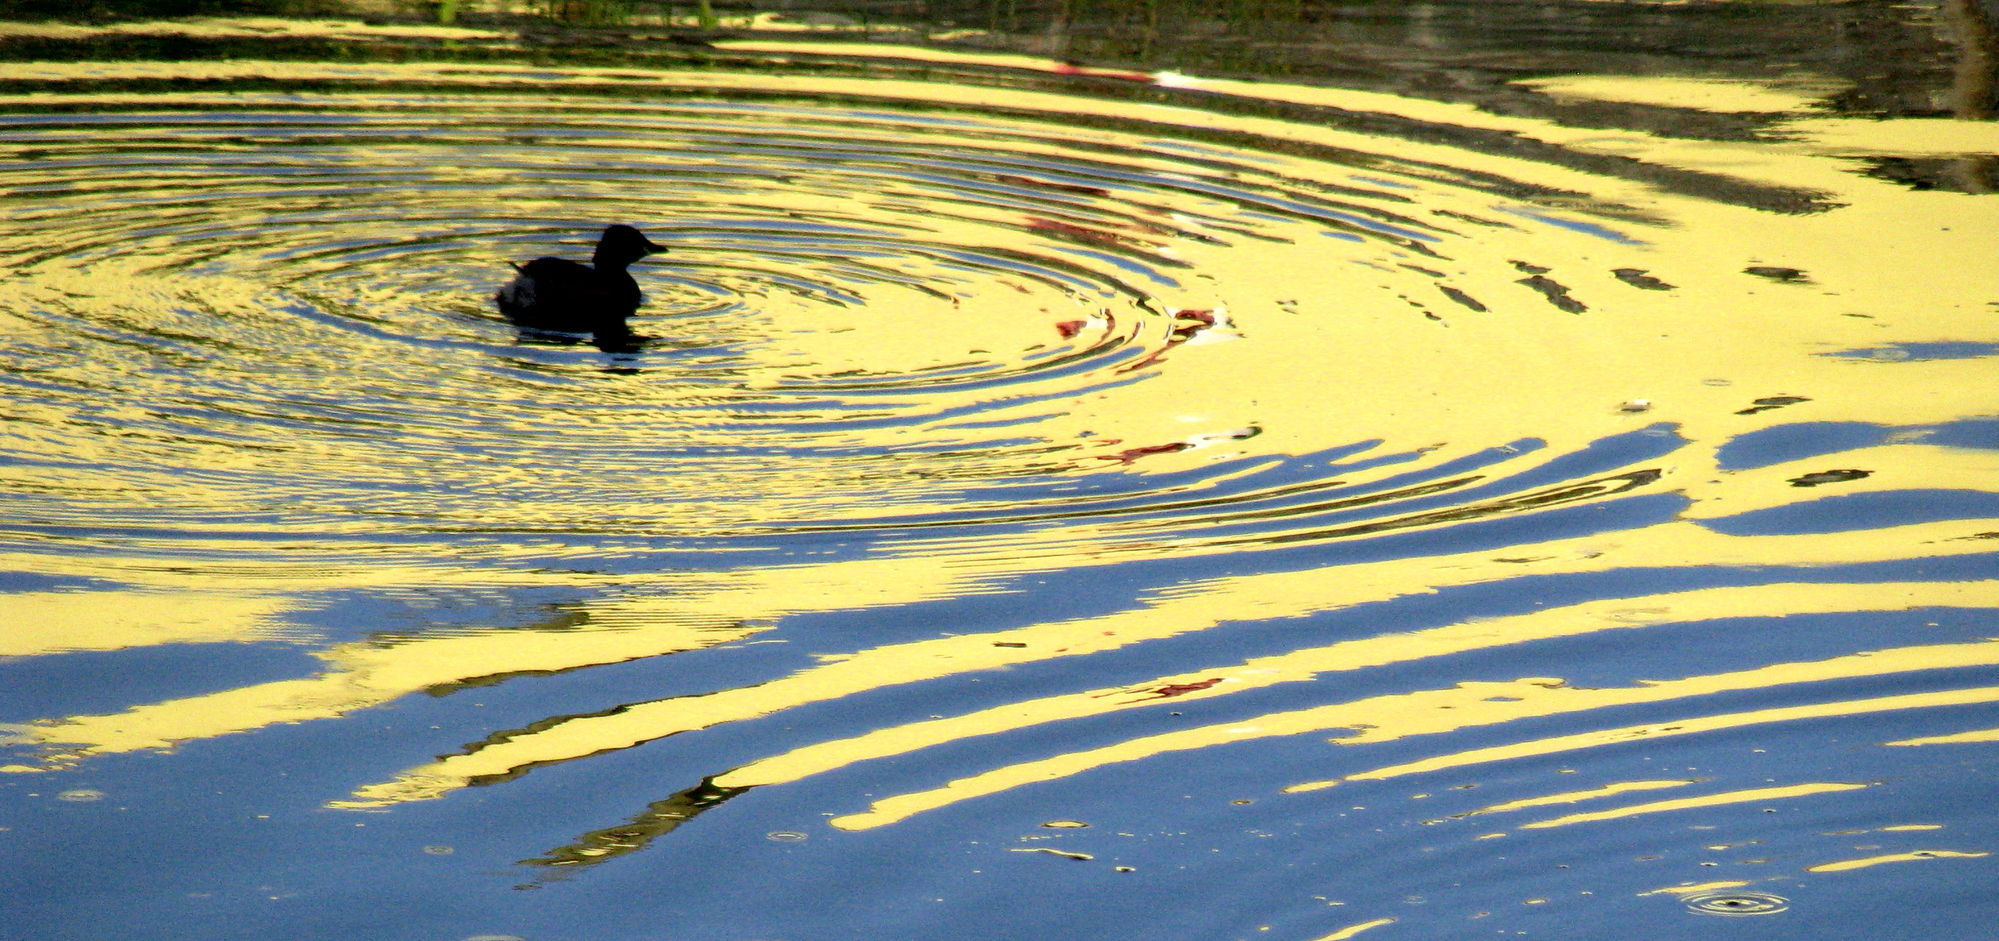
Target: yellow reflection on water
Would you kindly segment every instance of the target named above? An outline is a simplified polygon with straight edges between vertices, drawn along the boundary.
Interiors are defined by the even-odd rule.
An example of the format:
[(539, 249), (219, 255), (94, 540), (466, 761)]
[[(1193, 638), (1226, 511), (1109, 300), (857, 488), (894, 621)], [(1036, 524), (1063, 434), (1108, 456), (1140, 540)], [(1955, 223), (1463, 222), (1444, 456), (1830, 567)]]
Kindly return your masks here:
[[(1413, 427), (1432, 440), (1471, 444), (1538, 436), (1559, 451), (1655, 421), (1674, 423), (1691, 439), (1716, 443), (1772, 422), (1827, 418), (1907, 424), (1951, 419), (1991, 408), (1980, 381), (1990, 368), (1979, 360), (1872, 365), (1813, 354), (1903, 341), (1991, 339), (1995, 333), (1982, 301), (1984, 247), (1999, 237), (1999, 212), (1959, 194), (1914, 192), (1847, 172), (1841, 162), (1771, 144), (1742, 144), (1729, 173), (1821, 190), (1847, 204), (1833, 212), (1784, 216), (1686, 197), (1556, 166), (1440, 145), (1397, 143), (1391, 148), (1396, 162), (1430, 161), (1592, 195), (1594, 204), (1633, 206), (1664, 223), (1626, 225), (1635, 242), (1626, 245), (1562, 228), (1498, 228), (1451, 247), (1458, 257), (1438, 265), (1451, 286), (1510, 314), (1481, 318), (1436, 301), (1448, 326), (1411, 328), (1407, 304), (1378, 288), (1369, 269), (1325, 265), (1323, 244), (1266, 245), (1254, 251), (1183, 242), (1175, 250), (1215, 285), (1161, 291), (1180, 307), (1226, 306), (1244, 339), (1181, 356), (1145, 386), (1113, 391), (1034, 425), (1050, 441), (1072, 441), (1082, 431), (1146, 444), (1258, 425), (1252, 453), (1299, 454), (1370, 437), (1404, 441)], [(960, 108), (1009, 107), (1060, 117), (1096, 113), (1106, 104), (1077, 96), (904, 81), (671, 72), (649, 77), (626, 70), (536, 69), (494, 65), (335, 66), (271, 62), (148, 63), (26, 64), (20, 78), (257, 77), (502, 84), (622, 83), (701, 91), (760, 90), (863, 95)], [(952, 362), (969, 350), (1005, 345), (1006, 320), (969, 315), (975, 333), (901, 330), (833, 332), (802, 317), (795, 325), (823, 370), (873, 372)], [(1383, 149), (1381, 139), (1341, 130), (1156, 105), (1118, 107), (1118, 118), (1358, 149)], [(1674, 482), (1716, 499), (1703, 512), (1771, 501), (1759, 482), (1719, 477), (1688, 454)], [(1521, 285), (1509, 257), (1549, 265), (1593, 311), (1584, 319), (1557, 313)], [(1504, 208), (1483, 195), (1439, 189), (1425, 194), (1426, 209), (1490, 216)], [(1332, 413), (1311, 397), (1266, 394), (1321, 383), (1329, 362), (1340, 366), (1340, 409)], [(1350, 170), (1298, 159), (1276, 159), (1272, 166), (1294, 178), (1346, 183)], [(1675, 285), (1672, 291), (1631, 290), (1607, 276), (1613, 268), (1645, 269)], [(1793, 410), (1746, 417), (1738, 414), (1753, 398), (1780, 392), (1811, 399)], [(1742, 272), (1756, 262), (1806, 271), (1810, 283), (1774, 284)], [(807, 191), (762, 194), (773, 207), (815, 213), (826, 198)], [(1215, 454), (1194, 449), (1147, 459), (1159, 471), (1201, 465)], [(1646, 159), (1683, 167), (1668, 141), (1638, 140)], [(794, 349), (752, 348), (775, 372), (795, 366)], [(775, 490), (735, 496), (809, 508), (805, 494)], [(1079, 129), (1076, 138), (1136, 145), (1137, 135)], [(896, 432), (855, 430), (856, 444), (891, 446)], [(87, 458), (108, 443), (70, 437), (59, 444)], [(1870, 122), (1799, 126), (1809, 140)], [(1543, 122), (1534, 130), (1564, 147), (1574, 130)], [(937, 238), (963, 234), (962, 224), (939, 219)], [(613, 516), (643, 517), (637, 505), (605, 508)], [(1645, 401), (1643, 416), (1619, 412), (1619, 403)], [(484, 509), (525, 519), (530, 506)], [(1392, 109), (1400, 99), (1376, 95), (1375, 109)], [(1409, 101), (1403, 110), (1421, 116), (1432, 104)], [(227, 458), (204, 450), (189, 456), (205, 463)], [(1159, 409), (1158, 402), (1200, 403), (1198, 408)]]
[[(860, 737), (809, 746), (738, 768), (715, 778), (724, 787), (785, 782), (851, 764), (980, 735), (993, 734), (1050, 722), (1241, 692), (1279, 683), (1307, 681), (1322, 675), (1607, 630), (1643, 628), (1671, 622), (1730, 617), (1782, 616), (1795, 613), (1902, 609), (1950, 601), (1969, 606), (1999, 602), (1999, 583), (1982, 583), (1982, 590), (1958, 591), (1971, 586), (1899, 585), (1838, 586), (1799, 584), (1719, 589), (1591, 603), (1404, 634), (1390, 634), (1164, 677), (1130, 687), (1102, 689), (1011, 704), (975, 713), (877, 730)], [(1107, 628), (1113, 617), (1095, 622)]]
[(1864, 789), (1867, 784), (1837, 783), (1812, 783), (1807, 784), (1751, 789), (1641, 804), (1601, 811), (1577, 814), (1522, 824), (1519, 829), (1541, 829), (1698, 808), (1767, 801)]
[(175, 643), (302, 641), (311, 635), (292, 626), (282, 617), (293, 604), (285, 598), (218, 591), (97, 591), (7, 593), (0, 611), (0, 657), (45, 655), (84, 650), (111, 650)]
[(1390, 917), (1382, 917), (1343, 928), (1317, 940), (1320, 941), (1345, 941), (1371, 929), (1395, 923), (1397, 919)]
[(88, 756), (170, 747), (180, 742), (244, 732), (276, 724), (331, 718), (383, 704), (410, 693), (499, 680), (523, 671), (554, 672), (703, 648), (743, 639), (769, 627), (688, 616), (684, 609), (663, 606), (653, 599), (624, 599), (581, 608), (561, 618), (559, 624), (500, 631), (434, 635), (341, 644), (316, 652), (329, 668), (315, 677), (264, 683), (200, 696), (143, 705), (116, 714), (73, 716), (19, 728), (22, 739), (45, 746), (41, 765), (0, 766), (0, 771), (36, 771), (71, 766)]
[(1906, 739), (1882, 743), (1891, 746), (1914, 746), (1944, 744), (1964, 744), (1999, 741), (1999, 729), (1982, 729), (1942, 735)]
[[(355, 798), (365, 804), (437, 797), (470, 782), (536, 764), (577, 758), (721, 723), (747, 719), (870, 689), (1042, 660), (1111, 650), (1137, 642), (1201, 630), (1244, 617), (1298, 617), (1335, 607), (1430, 590), (1410, 584), (1381, 595), (1368, 583), (1370, 569), (1410, 568), (1411, 563), (1349, 567), (1341, 580), (1328, 579), (1326, 570), (1254, 576), (1211, 587), (1201, 585), (1143, 608), (1102, 617), (865, 650), (791, 677), (708, 695), (629, 705), (614, 715), (577, 718), (407, 772), (394, 782), (364, 788)], [(1978, 607), (1999, 603), (1999, 582), (1850, 585), (1792, 584), (1718, 589), (1600, 602), (1419, 632), (1370, 638), (1165, 677), (1132, 687), (1095, 689), (874, 731), (855, 738), (808, 746), (721, 774), (715, 783), (727, 787), (781, 783), (866, 760), (1035, 725), (1312, 679), (1317, 675), (1598, 631), (1640, 628), (1674, 621), (1955, 605)], [(1435, 575), (1435, 559), (1423, 561), (1410, 576)], [(1404, 704), (1390, 700), (1382, 709), (1400, 714)], [(1237, 733), (1225, 733), (1214, 741), (1239, 740)]]
[(1464, 816), (1507, 812), (1545, 806), (1574, 803), (1614, 796), (1626, 793), (1672, 788), (1698, 783), (1694, 780), (1661, 780), (1624, 782), (1586, 790), (1521, 799), (1493, 805), (1469, 812)]
[[(1999, 702), (1999, 687), (1976, 688), (1829, 703), (1803, 707), (1778, 708), (1627, 727), (1463, 752), (1349, 775), (1343, 780), (1377, 780), (1523, 757), (1552, 754), (1631, 741), (1683, 735), (1803, 719), (1863, 715), (1894, 711)], [(1286, 790), (1300, 791), (1332, 786), (1337, 780), (1294, 785)], [(1981, 665), (1946, 662), (1935, 666)]]
[[(1949, 284), (1950, 272), (1976, 270), (1970, 259), (1949, 258), (1949, 245), (1968, 244), (1979, 228), (1937, 247), (1939, 275), (1878, 285), (1842, 285), (1838, 291), (1758, 285), (1739, 269), (1767, 254), (1771, 227), (1798, 226), (1796, 245), (1810, 245), (1816, 260), (1785, 251), (1785, 264), (1848, 276), (1883, 267), (1825, 255), (1828, 245), (1879, 245), (1888, 221), (1849, 210), (1827, 216), (1759, 221), (1759, 247), (1725, 245), (1734, 222), (1698, 223), (1699, 241), (1678, 245), (1673, 230), (1645, 232), (1658, 247), (1624, 248), (1545, 229), (1517, 245), (1475, 249), (1551, 257), (1590, 255), (1594, 265), (1657, 268), (1657, 258), (1696, 270), (1659, 272), (1682, 286), (1671, 299), (1628, 290), (1607, 318), (1541, 317), (1530, 323), (1450, 316), (1450, 333), (1417, 334), (1387, 308), (1369, 309), (1381, 296), (1371, 288), (1357, 297), (1354, 275), (1315, 264), (1310, 252), (1282, 247), (1251, 253), (1186, 248), (1186, 256), (1227, 290), (1179, 299), (1187, 306), (1209, 307), (1225, 299), (1246, 340), (1204, 347), (1200, 357), (1180, 356), (1143, 391), (1115, 392), (1040, 424), (1050, 440), (1071, 440), (1083, 430), (1139, 442), (1170, 441), (1257, 424), (1264, 432), (1253, 444), (1260, 453), (1295, 454), (1366, 437), (1403, 438), (1414, 427), (1440, 441), (1482, 442), (1534, 436), (1570, 448), (1651, 421), (1674, 422), (1695, 440), (1716, 440), (1781, 417), (1910, 422), (1945, 420), (1986, 405), (1975, 381), (1986, 367), (1976, 362), (1910, 363), (1883, 369), (1809, 355), (1827, 349), (1875, 344), (1910, 332), (1881, 330), (1894, 309), (1933, 303), (1914, 336), (1989, 334), (1989, 325), (1954, 324), (1940, 294), (1966, 288)], [(968, 349), (997, 346), (1001, 337), (941, 336), (905, 329), (886, 336), (865, 331), (821, 334), (810, 343), (821, 367), (833, 371), (948, 363)], [(1538, 305), (1510, 267), (1490, 264), (1452, 273), (1459, 288), (1476, 297)], [(1738, 483), (1697, 465), (1678, 469), (1717, 511), (1771, 499), (1752, 480)], [(1309, 387), (1330, 361), (1341, 362), (1343, 407), (1333, 416), (1309, 398), (1266, 395), (1265, 389)], [(1362, 315), (1343, 319), (1336, 339), (1319, 320), (1278, 314), (1278, 294), (1302, 297), (1307, 308), (1335, 299)], [(1736, 414), (1752, 397), (1775, 391), (1807, 393), (1813, 404), (1776, 417), (1744, 419)], [(1786, 331), (1731, 305), (1762, 293), (1808, 330)], [(1190, 450), (1153, 459), (1160, 470), (1199, 465), (1213, 455)], [(778, 491), (744, 496), (806, 506), (801, 494)], [(1828, 230), (1847, 219), (1870, 228), (1867, 239)], [(1617, 404), (1638, 399), (1651, 406), (1642, 417), (1618, 413)], [(770, 347), (768, 366), (782, 369), (793, 360), (782, 347)], [(856, 444), (889, 445), (893, 438), (856, 431)], [(63, 441), (82, 458), (103, 442)], [(1160, 402), (1201, 402), (1199, 409), (1160, 409)], [(636, 506), (605, 508), (615, 515), (643, 516)], [(1912, 384), (1944, 395), (1896, 394)], [(1728, 491), (1750, 491), (1750, 501), (1727, 503)], [(1697, 377), (1684, 369), (1693, 360), (1707, 366)], [(907, 88), (873, 88), (876, 93), (914, 94)], [(491, 509), (521, 517), (530, 507)], [(992, 316), (968, 320), (998, 330)], [(1911, 213), (1895, 211), (1900, 227)]]
[(1746, 881), (1732, 880), (1730, 881), (1719, 881), (1662, 888), (1638, 893), (1640, 897), (1655, 895), (1692, 895), (1726, 889), (1747, 887), (1753, 883)]
[(1615, 101), (1688, 108), (1725, 113), (1758, 112), (1786, 113), (1808, 111), (1842, 89), (1838, 83), (1807, 79), (1786, 86), (1751, 81), (1702, 79), (1665, 76), (1613, 76), (1571, 75), (1522, 81), (1518, 83), (1555, 95), (1597, 101)]
[[(1194, 172), (1147, 149), (1159, 133), (1225, 134), (1367, 154), (1366, 167), (1255, 150), (1256, 181), (1353, 187), (1360, 172), (1384, 174), (1418, 193), (1403, 211), (1449, 236), (1446, 258), (1347, 249), (1294, 219), (1231, 242), (1214, 200), (1177, 191), (1157, 198), (1157, 228), (1093, 219), (1071, 227), (1197, 272), (1119, 312), (1226, 311), (1228, 341), (1172, 345), (1149, 378), (1050, 406), (955, 390), (930, 393), (936, 411), (975, 406), (1021, 435), (1073, 449), (1084, 434), (1132, 445), (1191, 444), (1109, 471), (1118, 451), (1008, 457), (976, 478), (1197, 471), (1222, 456), (1276, 460), (1370, 440), (1424, 450), (1414, 468), (1530, 438), (1559, 454), (1656, 424), (1695, 442), (1649, 472), (1692, 502), (1683, 519), (1625, 532), (1454, 555), (1189, 581), (1120, 613), (982, 634), (877, 646), (766, 683), (553, 723), (360, 789), (344, 808), (439, 797), (471, 782), (882, 687), (1099, 652), (1248, 619), (1288, 618), (1515, 577), (1653, 567), (1845, 564), (1983, 554), (1994, 520), (1956, 520), (1825, 535), (1731, 537), (1692, 523), (1824, 496), (1789, 481), (1826, 468), (1820, 458), (1729, 471), (1717, 449), (1756, 430), (1811, 420), (1914, 426), (1994, 413), (1991, 359), (1889, 362), (1824, 355), (1930, 341), (1995, 342), (1990, 248), (1999, 242), (1999, 202), (1951, 192), (1918, 192), (1850, 172), (1853, 155), (1981, 153), (1999, 147), (1988, 124), (1805, 117), (1784, 122), (1781, 142), (1704, 142), (1581, 128), (1372, 93), (1170, 76), (1163, 87), (1389, 114), (1810, 195), (1811, 205), (1787, 215), (1571, 165), (1218, 110), (906, 79), (478, 65), (233, 62), (12, 63), (13, 82), (281, 79), (517, 90), (534, 106), (582, 123), (662, 121), (676, 99), (606, 104), (579, 93), (604, 86), (704, 102), (745, 94), (896, 102), (983, 121), (994, 154), (1044, 159), (1078, 149), (1127, 154), (1119, 169), (1158, 175)], [(85, 562), (21, 552), (22, 570), (118, 571), (193, 595), (116, 596), (14, 595), (42, 628), (15, 636), (18, 654), (272, 636), (289, 603), (255, 594), (295, 583), (490, 580), (672, 590), (671, 595), (592, 607), (583, 623), (330, 646), (325, 674), (35, 726), (55, 763), (347, 713), (438, 686), (674, 653), (747, 637), (784, 616), (970, 597), (1021, 575), (1260, 548), (1143, 519), (1076, 519), (1026, 532), (964, 532), (888, 545), (858, 560), (665, 575), (470, 573), (448, 564), (427, 570), (395, 553), (334, 563), (274, 561), (200, 578), (150, 567), (142, 550)], [(1695, 620), (1938, 606), (1999, 607), (1995, 582), (1837, 585), (1802, 582), (1620, 599), (1333, 645), (1051, 697), (806, 746), (720, 774), (722, 787), (772, 784), (977, 735), (1314, 679), (1324, 674), (1545, 639)], [(928, 792), (890, 797), (835, 824), (861, 830), (993, 791), (1165, 753), (1299, 732), (1355, 729), (1343, 745), (1783, 684), (1999, 663), (1991, 643), (1911, 647), (1614, 689), (1577, 690), (1550, 676), (1423, 690), (1198, 729), (1000, 768)], [(653, 480), (641, 465), (586, 501), (523, 499), (587, 481), (529, 454), (441, 463), (439, 448), (399, 465), (449, 497), (406, 492), (393, 509), (556, 533), (608, 518), (603, 531), (726, 532), (754, 520), (814, 517), (848, 469), (799, 460), (784, 474), (715, 473), (706, 483)], [(907, 286), (876, 310), (841, 310), (773, 297), (741, 359), (741, 387), (765, 392), (812, 379), (915, 375), (983, 355), (1025, 358), (1070, 321), (1110, 331), (1097, 304), (1022, 311), (994, 292), (948, 302)], [(157, 505), (238, 506), (243, 493), (227, 474), (282, 465), (366, 467), (381, 461), (379, 441), (322, 439), (282, 457), (187, 439), (144, 441), (75, 428), (61, 407), (20, 403), (25, 450), (67, 454), (67, 466), (8, 470), (10, 483), (125, 508), (136, 481)], [(255, 281), (157, 273), (147, 253), (120, 261), (44, 265), (0, 294), (19, 308), (98, 291), (84, 312), (169, 331), (162, 300), (197, 291), (214, 310), (250, 316), (266, 299)], [(886, 195), (744, 184), (686, 205), (811, 218), (910, 219), (911, 240), (974, 245), (1025, 225), (1019, 211), (988, 204), (893, 216)], [(1296, 790), (1709, 729), (1994, 699), (1984, 688), (1742, 712), (1462, 752), (1290, 788)], [(1839, 455), (1871, 472), (1838, 495), (1917, 489), (1993, 490), (1994, 452), (1899, 441)], [(670, 427), (711, 390), (627, 391), (629, 409), (595, 422), (505, 414), (488, 420), (521, 437), (604, 433), (644, 420)], [(909, 515), (958, 509), (950, 461), (911, 458), (912, 473), (863, 480)], [(6, 97), (8, 104), (167, 108), (227, 104), (228, 96), (114, 94)], [(944, 424), (839, 426), (842, 445), (892, 453), (945, 428)], [(1803, 105), (1770, 89), (1702, 87), (1707, 107), (1789, 112)], [(417, 367), (361, 341), (339, 349), (351, 371), (389, 377)], [(1588, 312), (1566, 312), (1524, 283), (1525, 265), (1548, 269)], [(1558, 90), (1625, 101), (1691, 90), (1569, 82)], [(902, 147), (932, 134), (885, 119), (849, 135)], [(418, 166), (424, 150), (358, 147), (336, 159)], [(600, 128), (591, 143), (673, 156), (672, 144)], [(1519, 200), (1451, 182), (1474, 173), (1545, 191)], [(203, 545), (246, 551), (231, 538), (280, 523), (218, 522)], [(268, 205), (211, 220), (257, 232), (273, 224)], [(115, 179), (67, 181), (107, 207), (123, 199)], [(444, 168), (430, 180), (491, 185), (484, 167)], [(550, 551), (540, 544), (476, 550), (501, 563)], [(422, 384), (425, 394), (468, 395), (476, 376)], [(1539, 466), (1532, 452), (1484, 468), (1494, 478)], [(1304, 521), (1263, 535), (1335, 540)], [(385, 524), (371, 505), (343, 526), (361, 534)], [(1342, 484), (1376, 483), (1404, 467), (1353, 471)], [(294, 337), (282, 319), (259, 326), (277, 349)], [(1612, 274), (1628, 268), (1672, 285), (1643, 289)], [(763, 44), (741, 53), (809, 54), (818, 47)], [(395, 217), (353, 224), (357, 239), (398, 225)], [(1453, 522), (1415, 513), (1397, 522), (1412, 531)], [(25, 233), (0, 244), (17, 261), (31, 254)], [(80, 371), (107, 388), (124, 380), (98, 365)], [(947, 305), (960, 319), (946, 330), (924, 320)], [(1800, 277), (1773, 281), (1750, 266), (1796, 269)], [(1751, 410), (1759, 398), (1796, 397), (1781, 410)], [(1047, 61), (1005, 61), (1003, 66), (1062, 72)], [(1892, 744), (1988, 740), (1969, 733)], [(449, 442), (461, 427), (410, 429)], [(742, 431), (686, 429), (719, 442)], [(632, 217), (667, 210), (634, 199)], [(1439, 284), (1481, 303), (1454, 305)]]
[(1922, 850), (1909, 852), (1880, 855), (1821, 864), (1807, 867), (1806, 871), (1817, 873), (1851, 871), (1889, 863), (1918, 861), (1930, 859), (1951, 858), (1971, 859), (1989, 857), (1991, 852), (1972, 852), (1948, 850)]
[[(1650, 683), (1640, 687), (1575, 689), (1554, 678), (1527, 678), (1511, 682), (1467, 682), (1450, 689), (1398, 694), (1140, 738), (1115, 745), (1008, 766), (954, 781), (941, 788), (876, 800), (868, 812), (835, 818), (833, 824), (844, 829), (870, 829), (925, 811), (1026, 784), (1060, 779), (1109, 764), (1256, 739), (1342, 728), (1358, 730), (1332, 741), (1342, 744), (1362, 744), (1536, 717), (1581, 713), (1604, 707), (1694, 697), (1715, 692), (1951, 667), (1999, 664), (1999, 642), (1882, 650), (1817, 662), (1780, 664), (1749, 671)], [(1375, 780), (1524, 756), (1550, 754), (1613, 743), (1799, 719), (1999, 700), (1999, 688), (1983, 688), (1765, 710), (1737, 715), (1704, 717), (1469, 751), (1345, 776), (1344, 780)], [(1339, 783), (1335, 780), (1292, 785), (1287, 792), (1316, 790)]]

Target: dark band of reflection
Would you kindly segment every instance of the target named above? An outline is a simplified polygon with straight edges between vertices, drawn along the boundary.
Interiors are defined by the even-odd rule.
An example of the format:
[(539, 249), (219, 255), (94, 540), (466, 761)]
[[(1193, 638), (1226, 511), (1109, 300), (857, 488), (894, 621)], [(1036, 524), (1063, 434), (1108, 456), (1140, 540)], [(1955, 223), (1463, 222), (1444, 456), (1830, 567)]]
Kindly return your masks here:
[(595, 865), (644, 848), (656, 839), (670, 833), (699, 814), (751, 789), (721, 787), (712, 783), (712, 779), (704, 779), (700, 784), (648, 805), (646, 809), (623, 824), (586, 833), (570, 843), (547, 851), (544, 855), (518, 861), (519, 865), (561, 868)]
[[(1778, 213), (1797, 214), (1823, 212), (1836, 206), (1824, 191), (1751, 181), (1716, 173), (1661, 165), (1621, 155), (1595, 153), (1524, 137), (1516, 133), (1329, 106), (1232, 97), (1150, 84), (1029, 73), (1009, 73), (998, 84), (1027, 91), (1078, 94), (1114, 101), (1135, 99), (1339, 128), (1365, 134), (1450, 143), (1468, 150), (1499, 153), (1596, 175), (1629, 179), (1697, 198)], [(1361, 168), (1406, 174), (1511, 199), (1567, 201), (1586, 195), (1477, 170), (1302, 141), (1280, 140), (1245, 131), (1172, 125), (1112, 114), (1071, 114), (1063, 119), (1069, 125), (1143, 134), (1166, 134), (1234, 149), (1262, 150)], [(78, 94), (157, 93), (161, 91), (262, 91), (271, 87), (268, 79), (53, 80), (0, 81), (0, 92)], [(299, 92), (447, 95), (464, 91), (461, 85), (385, 78), (356, 80), (287, 80), (285, 90)], [(631, 100), (684, 97), (690, 89), (671, 86), (578, 83), (561, 85), (561, 93)], [(890, 110), (921, 110), (926, 106), (897, 99), (819, 91), (816, 101)], [(762, 90), (703, 87), (698, 95), (743, 102), (790, 101), (792, 96)], [(977, 84), (993, 83), (991, 78), (926, 62), (919, 70), (926, 81), (945, 75)], [(85, 107), (67, 103), (10, 105), (12, 112), (59, 113)], [(1593, 211), (1635, 221), (1649, 218), (1636, 207), (1596, 204)], [(1034, 109), (991, 106), (984, 113), (1034, 120), (1046, 117)], [(718, 60), (704, 55), (703, 71), (727, 61), (757, 69), (770, 67), (754, 56)], [(870, 74), (895, 78), (903, 67), (891, 62), (868, 62)], [(789, 69), (816, 57), (786, 54)], [(93, 111), (117, 111), (115, 102), (90, 102)], [(428, 136), (410, 135), (408, 144), (434, 143)], [(516, 147), (521, 140), (517, 132), (499, 142)], [(1402, 247), (1431, 255), (1419, 241)], [(311, 106), (275, 105), (273, 113)]]
[(1664, 475), (1659, 469), (1644, 469), (1503, 499), (1343, 527), (1219, 540), (1206, 544), (1213, 547), (1225, 547), (1249, 544), (1274, 545), (1367, 535), (1442, 523), (1460, 522), (1623, 493), (1656, 482)]

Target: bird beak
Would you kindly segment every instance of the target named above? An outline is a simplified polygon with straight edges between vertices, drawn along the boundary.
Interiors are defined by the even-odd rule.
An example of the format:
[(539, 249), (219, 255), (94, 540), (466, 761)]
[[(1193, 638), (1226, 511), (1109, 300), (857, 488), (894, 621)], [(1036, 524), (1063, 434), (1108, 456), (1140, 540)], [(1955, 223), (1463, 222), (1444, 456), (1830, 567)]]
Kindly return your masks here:
[(664, 247), (656, 244), (647, 239), (643, 239), (645, 249), (647, 254), (664, 253), (669, 250)]

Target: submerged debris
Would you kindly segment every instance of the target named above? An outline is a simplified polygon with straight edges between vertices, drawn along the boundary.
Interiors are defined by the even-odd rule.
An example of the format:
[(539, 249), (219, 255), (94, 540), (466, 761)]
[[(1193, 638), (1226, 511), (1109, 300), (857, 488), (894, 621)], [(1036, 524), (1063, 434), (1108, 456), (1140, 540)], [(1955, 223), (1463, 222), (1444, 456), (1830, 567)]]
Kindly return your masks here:
[(1872, 475), (1872, 471), (1853, 469), (1836, 469), (1806, 474), (1788, 481), (1793, 487), (1811, 487), (1824, 484), (1844, 482), (1865, 478)]
[(1809, 401), (1809, 398), (1800, 396), (1781, 395), (1755, 399), (1752, 407), (1736, 411), (1737, 415), (1747, 415)]
[(1520, 280), (1516, 282), (1543, 294), (1553, 305), (1567, 312), (1579, 314), (1589, 310), (1586, 305), (1568, 296), (1569, 287), (1536, 273), (1533, 277)]
[(1665, 291), (1674, 289), (1675, 286), (1649, 275), (1645, 269), (1627, 268), (1613, 269), (1613, 275), (1619, 280), (1625, 283), (1641, 289)]
[(1489, 309), (1483, 304), (1463, 291), (1446, 285), (1439, 285), (1439, 290), (1452, 300), (1472, 310), (1485, 313)]

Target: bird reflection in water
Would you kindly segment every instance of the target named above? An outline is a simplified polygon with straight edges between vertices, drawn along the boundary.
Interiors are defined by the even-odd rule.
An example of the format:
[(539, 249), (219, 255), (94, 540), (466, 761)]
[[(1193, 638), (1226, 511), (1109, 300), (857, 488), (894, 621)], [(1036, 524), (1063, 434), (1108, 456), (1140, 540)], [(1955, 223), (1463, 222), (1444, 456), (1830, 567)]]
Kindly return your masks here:
[(586, 334), (604, 352), (631, 352), (650, 339), (631, 332), (626, 322), (643, 300), (640, 290), (627, 267), (647, 255), (667, 251), (630, 226), (620, 224), (607, 227), (596, 247), (589, 265), (554, 257), (537, 258), (523, 265), (513, 265), (518, 275), (496, 293), (495, 299), (502, 314), (521, 330), (523, 341), (573, 343)]

